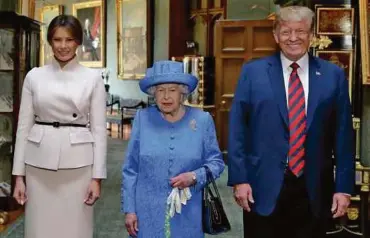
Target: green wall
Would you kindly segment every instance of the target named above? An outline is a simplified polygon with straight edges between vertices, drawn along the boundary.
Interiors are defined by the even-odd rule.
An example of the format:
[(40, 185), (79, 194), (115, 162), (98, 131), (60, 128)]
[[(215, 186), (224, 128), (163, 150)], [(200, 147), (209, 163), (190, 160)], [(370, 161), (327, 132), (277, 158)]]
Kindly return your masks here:
[[(111, 93), (120, 95), (121, 97), (128, 98), (139, 98), (146, 99), (146, 95), (141, 92), (138, 86), (138, 81), (132, 80), (123, 80), (117, 79), (117, 58), (116, 25), (116, 9), (115, 4), (116, 0), (107, 0), (107, 32), (106, 47), (107, 51), (106, 58), (106, 67), (111, 70), (109, 81)], [(155, 4), (154, 43), (154, 53), (153, 57), (154, 61), (166, 59), (169, 59), (168, 51), (169, 29), (169, 0), (155, 0)], [(266, 17), (269, 13), (259, 8), (255, 10), (248, 10), (247, 7), (256, 4), (268, 9), (273, 8), (272, 0), (228, 0), (228, 8), (227, 12), (228, 18), (235, 19), (257, 19)], [(36, 1), (36, 19), (39, 19), (39, 10), (44, 3), (53, 4), (58, 4), (63, 5), (66, 14), (72, 14), (72, 4), (78, 2), (83, 2), (87, 0), (49, 0), (47, 1)], [(0, 6), (14, 1), (16, 0), (0, 0)]]
[(169, 58), (168, 54), (169, 32), (169, 0), (155, 0), (155, 13), (154, 36), (154, 53), (153, 57), (154, 61), (167, 59)]
[[(115, 0), (107, 0), (107, 37), (106, 41), (107, 53), (106, 57), (107, 61), (107, 67), (111, 70), (111, 74), (109, 82), (111, 86), (111, 93), (117, 94), (125, 98), (139, 98), (146, 99), (146, 95), (139, 90), (138, 81), (130, 80), (121, 80), (117, 79), (117, 53), (116, 30), (116, 13)], [(161, 60), (169, 58), (168, 52), (169, 26), (169, 0), (155, 0), (154, 48), (154, 61)], [(272, 0), (228, 0), (227, 4), (227, 19), (264, 19), (267, 15), (276, 10)], [(361, 155), (365, 165), (370, 166), (370, 87), (363, 88), (363, 112), (361, 124), (361, 139), (362, 143), (361, 150)], [(87, 0), (48, 0), (47, 3), (54, 4), (61, 4), (65, 6), (65, 13), (72, 14), (72, 3), (77, 2), (82, 2)], [(17, 0), (0, 0), (0, 10), (9, 10), (15, 7)], [(199, 28), (197, 33), (199, 38), (204, 38), (201, 31), (204, 29)], [(44, 1), (36, 1), (36, 10)], [(38, 18), (37, 11), (35, 16)], [(256, 6), (254, 9), (252, 6)]]
[(0, 0), (0, 11), (17, 11), (18, 7), (18, 0)]
[[(107, 21), (106, 30), (107, 34), (106, 39), (106, 67), (110, 69), (111, 73), (109, 79), (110, 89), (110, 93), (119, 95), (124, 98), (137, 98), (145, 100), (147, 98), (145, 94), (141, 92), (138, 86), (138, 81), (134, 80), (122, 80), (117, 78), (117, 46), (116, 13), (116, 0), (107, 0)], [(64, 14), (72, 14), (72, 4), (79, 2), (85, 2), (86, 0), (81, 1), (77, 0), (48, 0), (47, 4), (59, 4), (64, 6)], [(36, 7), (36, 13), (43, 6), (43, 2), (38, 1)], [(162, 37), (158, 43), (159, 47), (163, 47), (162, 45), (167, 43), (163, 42), (164, 35), (161, 31)], [(39, 18), (38, 13), (35, 18)], [(163, 51), (159, 52), (163, 55)]]
[(273, 2), (273, 0), (228, 0), (227, 3), (227, 18), (230, 19), (256, 20), (266, 18), (270, 13), (275, 11), (275, 6)]

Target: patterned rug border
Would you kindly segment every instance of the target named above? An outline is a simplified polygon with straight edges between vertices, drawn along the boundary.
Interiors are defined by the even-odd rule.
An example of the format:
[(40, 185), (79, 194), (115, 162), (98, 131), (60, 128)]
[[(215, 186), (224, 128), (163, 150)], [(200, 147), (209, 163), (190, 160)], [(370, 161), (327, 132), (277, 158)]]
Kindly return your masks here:
[[(4, 237), (4, 238), (8, 236), (16, 229), (21, 225), (23, 224), (24, 218), (24, 214), (23, 214), (19, 216), (14, 223), (5, 230), (4, 231), (0, 233), (1, 235), (0, 237)], [(5, 233), (5, 236), (2, 235)]]

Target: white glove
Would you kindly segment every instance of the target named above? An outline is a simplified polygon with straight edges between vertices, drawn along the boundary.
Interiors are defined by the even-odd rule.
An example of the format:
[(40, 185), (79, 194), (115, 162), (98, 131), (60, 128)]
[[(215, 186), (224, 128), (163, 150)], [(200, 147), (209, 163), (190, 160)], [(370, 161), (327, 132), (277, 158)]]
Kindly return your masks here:
[(181, 204), (186, 205), (188, 199), (189, 200), (191, 197), (191, 193), (189, 188), (185, 188), (182, 190), (178, 189), (180, 188), (174, 187), (176, 188), (173, 188), (170, 194), (167, 199), (167, 205), (170, 206), (170, 212), (169, 210), (170, 216), (171, 217), (173, 217), (176, 211), (179, 214), (181, 214)]

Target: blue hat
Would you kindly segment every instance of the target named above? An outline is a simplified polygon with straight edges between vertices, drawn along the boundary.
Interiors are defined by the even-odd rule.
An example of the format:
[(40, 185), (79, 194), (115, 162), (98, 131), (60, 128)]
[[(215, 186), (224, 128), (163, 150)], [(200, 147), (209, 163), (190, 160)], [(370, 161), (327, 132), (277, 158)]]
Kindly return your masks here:
[(182, 84), (187, 85), (190, 93), (194, 91), (198, 83), (198, 79), (194, 76), (190, 74), (184, 73), (183, 63), (174, 61), (159, 61), (154, 63), (152, 68), (148, 68), (145, 76), (139, 83), (140, 89), (144, 92), (149, 94), (148, 91), (149, 88), (156, 85), (169, 83)]

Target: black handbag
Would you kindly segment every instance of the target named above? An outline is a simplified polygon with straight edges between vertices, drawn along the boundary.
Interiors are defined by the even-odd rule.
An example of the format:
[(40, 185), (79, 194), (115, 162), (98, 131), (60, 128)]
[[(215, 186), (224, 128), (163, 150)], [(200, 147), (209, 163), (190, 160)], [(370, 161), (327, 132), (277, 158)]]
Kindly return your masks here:
[[(214, 179), (212, 173), (209, 168), (205, 166), (207, 180), (207, 184), (203, 191), (202, 212), (203, 232), (213, 235), (229, 231), (231, 228), (229, 221), (224, 210), (220, 196)], [(211, 187), (213, 187), (214, 192), (213, 193)]]

